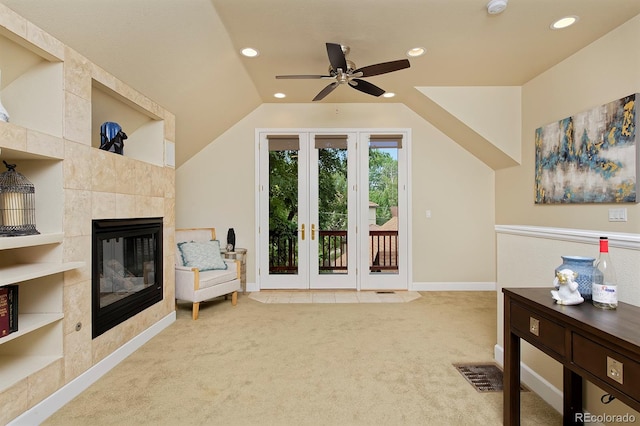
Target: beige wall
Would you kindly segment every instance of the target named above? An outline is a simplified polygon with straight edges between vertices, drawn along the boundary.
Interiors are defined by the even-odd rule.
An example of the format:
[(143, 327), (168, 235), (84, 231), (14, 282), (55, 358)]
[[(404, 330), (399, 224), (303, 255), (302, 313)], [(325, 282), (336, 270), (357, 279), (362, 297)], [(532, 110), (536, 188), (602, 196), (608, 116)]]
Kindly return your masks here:
[[(608, 222), (608, 209), (620, 205), (534, 205), (534, 132), (537, 127), (640, 91), (640, 50), (633, 47), (640, 38), (640, 15), (524, 85), (522, 91), (522, 165), (496, 172), (496, 223), (502, 225), (532, 225), (556, 228), (578, 229), (589, 233), (592, 243), (579, 242), (528, 236), (498, 235), (497, 259), (498, 307), (498, 346), (502, 347), (502, 299), (500, 291), (502, 287), (552, 287), (553, 268), (561, 263), (560, 255), (579, 255), (597, 257), (597, 237), (603, 230), (605, 235), (623, 235), (627, 240), (637, 241), (640, 234), (640, 204), (626, 204), (629, 222)], [(614, 246), (611, 251), (619, 270), (620, 300), (640, 306), (640, 289), (637, 285), (640, 275), (640, 256), (636, 241), (630, 250)], [(560, 364), (525, 344), (523, 350), (523, 362), (557, 388), (562, 389)], [(617, 401), (605, 407), (599, 401), (602, 391), (589, 384), (585, 397), (585, 408), (592, 413), (636, 413)]]
[(522, 165), (496, 172), (496, 224), (520, 224), (595, 229), (622, 232), (640, 232), (640, 204), (625, 204), (629, 220), (625, 223), (608, 223), (608, 210), (613, 205), (534, 205), (534, 133), (536, 128), (586, 110), (640, 91), (640, 50), (635, 47), (640, 37), (640, 15), (625, 24), (524, 85), (522, 91)]
[[(176, 170), (176, 227), (213, 226), (218, 228), (222, 239), (230, 226), (235, 228), (238, 246), (249, 248), (247, 281), (255, 284), (255, 178), (255, 128), (410, 128), (412, 132), (411, 182), (413, 193), (411, 201), (413, 220), (410, 227), (413, 243), (413, 282), (422, 283), (495, 282), (494, 193), (494, 172), (405, 106), (399, 104), (263, 104)], [(432, 219), (426, 219), (426, 209), (432, 211)], [(460, 268), (462, 258), (467, 266)]]
[(419, 91), (443, 108), (518, 163), (521, 158), (521, 134), (522, 128), (521, 105), (521, 94), (522, 90), (520, 86), (476, 86), (454, 87), (432, 87), (418, 87)]

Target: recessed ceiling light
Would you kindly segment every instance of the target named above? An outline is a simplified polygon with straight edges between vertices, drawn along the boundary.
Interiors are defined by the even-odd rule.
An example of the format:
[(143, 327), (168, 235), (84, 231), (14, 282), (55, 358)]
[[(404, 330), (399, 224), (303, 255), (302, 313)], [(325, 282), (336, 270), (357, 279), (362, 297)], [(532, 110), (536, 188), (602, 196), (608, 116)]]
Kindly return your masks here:
[(275, 92), (274, 97), (281, 99), (286, 97), (287, 96), (283, 93), (276, 93)]
[(426, 50), (425, 48), (421, 47), (416, 47), (411, 49), (410, 49), (406, 52), (407, 56), (413, 57), (417, 57), (422, 55), (425, 54)]
[(395, 93), (391, 92), (385, 92), (382, 96), (386, 98), (391, 98), (395, 96)]
[(247, 47), (241, 50), (242, 55), (246, 56), (247, 57), (254, 57), (258, 56), (259, 52), (255, 49)]
[(561, 29), (566, 28), (576, 23), (579, 19), (579, 17), (574, 15), (570, 15), (572, 16), (567, 16), (557, 20), (551, 24), (550, 28), (553, 29)]
[(493, 15), (502, 13), (506, 8), (507, 6), (508, 0), (490, 0), (487, 5), (487, 10), (489, 14)]

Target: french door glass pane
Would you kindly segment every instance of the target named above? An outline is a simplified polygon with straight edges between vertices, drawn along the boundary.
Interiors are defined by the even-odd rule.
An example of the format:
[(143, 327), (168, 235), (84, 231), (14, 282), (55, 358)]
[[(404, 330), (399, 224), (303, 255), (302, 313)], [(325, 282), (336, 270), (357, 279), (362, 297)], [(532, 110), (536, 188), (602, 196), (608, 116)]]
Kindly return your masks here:
[(399, 141), (372, 138), (369, 144), (369, 245), (369, 270), (371, 274), (398, 274), (398, 187), (398, 151), (401, 146)]
[(319, 233), (318, 250), (319, 274), (346, 274), (348, 270), (348, 257), (347, 234), (348, 227), (347, 154), (346, 136), (342, 143), (334, 143), (332, 147), (318, 149), (318, 183), (319, 187), (318, 211)]
[(285, 141), (273, 139), (269, 139), (269, 274), (298, 274), (298, 184), (299, 163), (298, 159), (299, 143), (297, 139)]

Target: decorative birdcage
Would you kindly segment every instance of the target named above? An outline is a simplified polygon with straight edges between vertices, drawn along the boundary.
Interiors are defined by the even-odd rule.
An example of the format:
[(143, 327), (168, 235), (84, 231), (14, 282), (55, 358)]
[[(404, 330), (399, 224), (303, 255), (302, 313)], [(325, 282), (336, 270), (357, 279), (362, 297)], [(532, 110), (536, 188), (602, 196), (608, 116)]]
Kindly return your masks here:
[(9, 171), (0, 174), (0, 237), (19, 236), (39, 234), (35, 226), (35, 189), (33, 184), (21, 174), (15, 171), (16, 165), (3, 162)]

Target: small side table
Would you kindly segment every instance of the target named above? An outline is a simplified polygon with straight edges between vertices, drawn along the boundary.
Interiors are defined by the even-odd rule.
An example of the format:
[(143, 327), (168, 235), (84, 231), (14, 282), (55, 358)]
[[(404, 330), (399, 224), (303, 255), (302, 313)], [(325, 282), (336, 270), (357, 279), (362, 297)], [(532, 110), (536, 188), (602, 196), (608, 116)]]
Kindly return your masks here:
[(234, 251), (227, 251), (223, 252), (224, 259), (228, 259), (239, 260), (241, 264), (241, 285), (242, 293), (246, 295), (246, 263), (247, 249), (241, 248), (236, 247)]

